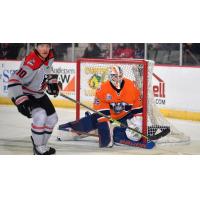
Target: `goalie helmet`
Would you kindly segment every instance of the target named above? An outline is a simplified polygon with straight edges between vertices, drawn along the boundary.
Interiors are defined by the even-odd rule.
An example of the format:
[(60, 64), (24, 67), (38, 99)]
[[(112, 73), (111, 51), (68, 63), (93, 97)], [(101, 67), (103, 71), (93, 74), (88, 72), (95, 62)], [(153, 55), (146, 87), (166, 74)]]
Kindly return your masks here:
[(109, 77), (108, 77), (110, 82), (118, 89), (120, 89), (121, 84), (123, 79), (123, 72), (120, 66), (112, 66), (111, 68), (110, 66), (109, 73)]

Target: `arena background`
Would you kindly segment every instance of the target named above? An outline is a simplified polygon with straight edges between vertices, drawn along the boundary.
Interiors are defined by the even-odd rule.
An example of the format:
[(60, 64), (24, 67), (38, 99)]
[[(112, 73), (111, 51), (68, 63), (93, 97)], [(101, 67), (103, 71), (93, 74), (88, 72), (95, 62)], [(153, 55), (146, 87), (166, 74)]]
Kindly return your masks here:
[[(53, 72), (59, 74), (59, 79), (63, 84), (64, 89), (71, 98), (75, 98), (76, 72), (76, 60), (79, 58), (96, 58), (105, 59), (110, 58), (133, 59), (150, 59), (155, 61), (153, 80), (153, 90), (155, 98), (155, 101), (161, 112), (167, 117), (191, 120), (200, 120), (200, 101), (199, 90), (196, 86), (200, 84), (200, 43), (52, 43), (55, 53), (55, 61), (53, 65)], [(34, 48), (35, 44), (31, 43), (1, 43), (0, 54), (1, 58), (0, 63), (0, 104), (13, 104), (7, 97), (7, 85), (8, 79), (13, 72), (19, 68), (21, 60)], [(55, 106), (60, 107), (73, 108), (75, 107), (74, 103), (65, 100), (61, 97), (53, 98), (50, 96)], [(83, 101), (87, 98), (87, 94), (83, 97)], [(90, 87), (88, 83), (85, 87), (89, 89)]]

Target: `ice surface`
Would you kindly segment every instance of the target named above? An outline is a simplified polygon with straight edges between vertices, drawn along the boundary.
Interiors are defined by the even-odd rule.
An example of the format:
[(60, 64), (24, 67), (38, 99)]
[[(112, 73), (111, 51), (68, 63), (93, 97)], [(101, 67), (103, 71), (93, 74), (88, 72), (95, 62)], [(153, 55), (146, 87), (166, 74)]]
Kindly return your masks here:
[[(97, 154), (106, 155), (104, 154), (113, 155), (158, 155), (163, 154), (174, 155), (185, 154), (187, 155), (200, 154), (200, 122), (178, 120), (170, 119), (170, 122), (178, 129), (191, 137), (191, 142), (187, 145), (175, 145), (171, 146), (167, 145), (165, 146), (157, 145), (154, 149), (150, 150), (126, 146), (115, 146), (112, 148), (105, 148), (103, 149), (98, 147), (98, 141), (96, 137), (87, 137), (83, 139), (76, 141), (69, 135), (68, 141), (57, 141), (56, 139), (59, 132), (56, 127), (50, 140), (49, 143), (51, 146), (56, 148), (57, 154), (68, 155), (99, 155)], [(24, 117), (18, 113), (16, 107), (12, 106), (8, 106), (0, 105), (0, 155), (32, 155), (32, 146), (30, 138), (31, 132), (30, 130), (31, 120)], [(58, 125), (75, 119), (75, 113), (74, 109), (66, 109), (56, 108), (59, 118)]]

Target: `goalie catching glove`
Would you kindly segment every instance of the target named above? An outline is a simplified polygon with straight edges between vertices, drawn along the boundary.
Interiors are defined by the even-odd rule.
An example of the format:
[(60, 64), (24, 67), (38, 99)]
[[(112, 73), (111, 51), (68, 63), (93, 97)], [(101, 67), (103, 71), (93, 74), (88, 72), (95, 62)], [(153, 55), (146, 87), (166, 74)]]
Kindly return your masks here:
[[(129, 119), (127, 119), (127, 123), (128, 127), (138, 130), (140, 132), (142, 132), (142, 116), (134, 116), (133, 118)], [(128, 139), (129, 139), (136, 142), (141, 140), (142, 136), (142, 135), (128, 128), (127, 128), (125, 132)]]
[(57, 79), (58, 79), (58, 75), (56, 74), (51, 74), (47, 75), (47, 81), (46, 79), (47, 85), (47, 93), (50, 95), (54, 95), (54, 97), (57, 97), (59, 93), (59, 89)]

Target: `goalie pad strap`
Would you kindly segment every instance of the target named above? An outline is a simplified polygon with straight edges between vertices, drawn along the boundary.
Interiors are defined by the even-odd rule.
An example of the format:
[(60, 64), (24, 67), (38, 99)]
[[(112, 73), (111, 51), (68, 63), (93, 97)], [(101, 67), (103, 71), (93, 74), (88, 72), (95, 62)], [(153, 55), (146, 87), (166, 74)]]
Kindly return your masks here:
[(98, 132), (99, 140), (99, 147), (108, 147), (109, 143), (110, 145), (111, 139), (111, 135), (109, 125), (108, 123), (110, 122), (99, 122), (101, 123), (97, 123)]
[(155, 143), (152, 141), (147, 142), (143, 142), (143, 140), (141, 140), (137, 142), (131, 140), (127, 137), (125, 132), (126, 128), (119, 127), (115, 127), (113, 131), (113, 137), (114, 143), (122, 144), (130, 146), (138, 147), (142, 148), (151, 149), (155, 146)]

